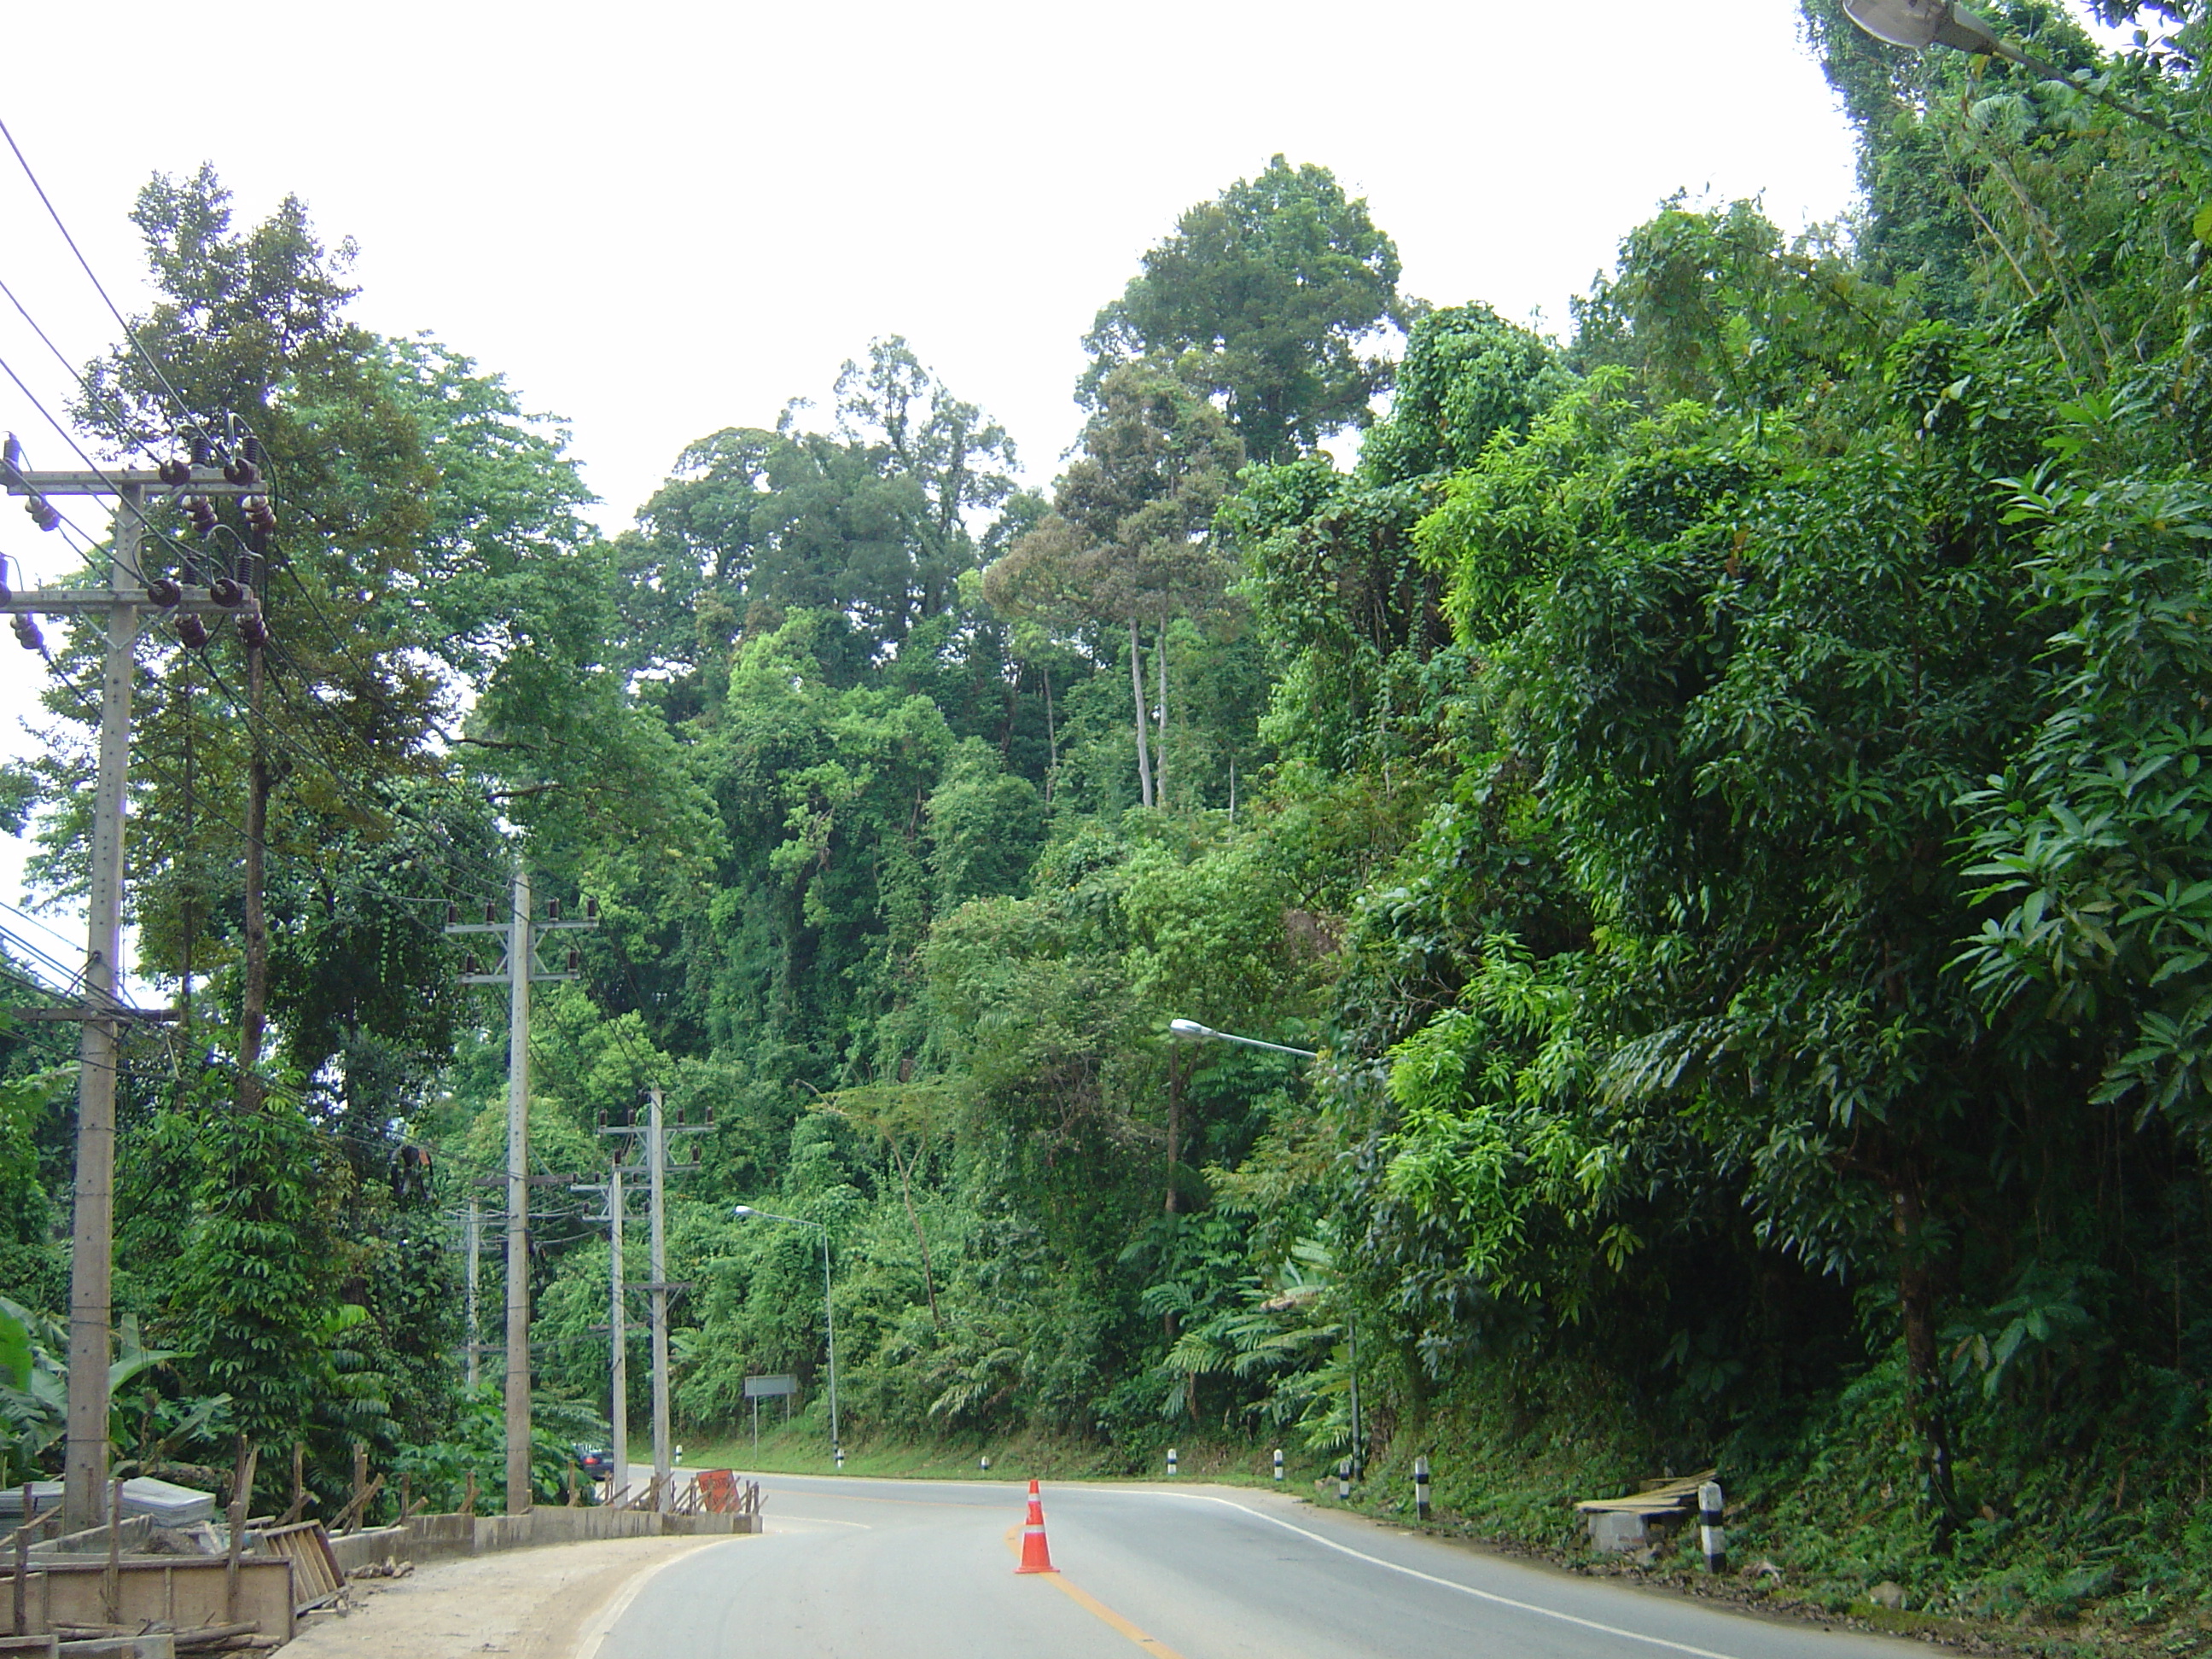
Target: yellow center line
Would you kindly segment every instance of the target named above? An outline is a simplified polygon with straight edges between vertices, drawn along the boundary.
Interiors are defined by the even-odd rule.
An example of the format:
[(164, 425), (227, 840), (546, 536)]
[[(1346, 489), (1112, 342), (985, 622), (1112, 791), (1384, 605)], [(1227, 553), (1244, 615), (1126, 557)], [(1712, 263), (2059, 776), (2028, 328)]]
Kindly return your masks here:
[[(1182, 1656), (1071, 1582), (1056, 1570), (1040, 1575), (1088, 1613), (1157, 1659), (1183, 1659)], [(1018, 1553), (1018, 1539), (1024, 1522), (1008, 1528), (1003, 1538), (1011, 1553)]]

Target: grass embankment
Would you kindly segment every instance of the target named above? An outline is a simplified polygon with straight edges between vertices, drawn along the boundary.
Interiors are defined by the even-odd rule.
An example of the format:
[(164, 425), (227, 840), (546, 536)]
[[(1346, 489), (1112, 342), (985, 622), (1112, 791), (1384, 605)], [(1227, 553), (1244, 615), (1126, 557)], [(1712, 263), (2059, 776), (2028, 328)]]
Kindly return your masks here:
[[(2212, 1651), (2212, 1514), (2195, 1460), (2164, 1454), (2154, 1427), (2133, 1437), (2110, 1421), (2087, 1453), (2008, 1445), (1996, 1420), (1962, 1425), (1954, 1491), (1962, 1518), (1946, 1526), (1909, 1477), (1913, 1442), (1899, 1377), (1881, 1366), (1838, 1394), (1716, 1443), (1690, 1430), (1663, 1430), (1601, 1373), (1557, 1366), (1468, 1379), (1415, 1422), (1397, 1425), (1354, 1489), (1351, 1508), (1401, 1526), (1414, 1526), (1412, 1461), (1420, 1452), (1431, 1459), (1436, 1532), (1551, 1560), (1575, 1571), (1652, 1582), (1767, 1611), (1927, 1638), (1975, 1650), (2138, 1659)], [(916, 1440), (857, 1433), (848, 1440), (845, 1474), (907, 1479), (1165, 1480), (1164, 1447), (1121, 1448), (1025, 1432)], [(1704, 1574), (1693, 1524), (1634, 1557), (1593, 1553), (1572, 1503), (1634, 1490), (1645, 1477), (1695, 1472), (1715, 1466), (1728, 1494), (1731, 1573), (1719, 1580)], [(833, 1472), (824, 1425), (812, 1414), (763, 1430), (757, 1452), (750, 1432), (687, 1447), (686, 1465), (817, 1475)], [(1180, 1480), (1271, 1486), (1273, 1443), (1192, 1437), (1177, 1440)], [(1287, 1492), (1334, 1506), (1334, 1456), (1285, 1441)]]
[[(926, 1441), (856, 1433), (847, 1437), (844, 1474), (884, 1478), (1007, 1480), (1166, 1480), (1165, 1448), (1129, 1449), (1024, 1431), (1014, 1434), (955, 1436)], [(823, 1423), (811, 1413), (771, 1429), (764, 1420), (757, 1449), (749, 1425), (743, 1433), (684, 1444), (684, 1465), (691, 1468), (728, 1468), (754, 1473), (825, 1474), (836, 1472)], [(1272, 1447), (1238, 1441), (1192, 1439), (1177, 1444), (1179, 1478), (1224, 1484), (1272, 1486)], [(1285, 1441), (1285, 1488), (1306, 1496), (1334, 1464), (1334, 1460)]]
[[(2178, 1455), (2152, 1422), (2136, 1429), (2125, 1402), (2117, 1402), (2075, 1446), (2021, 1443), (2001, 1416), (1963, 1414), (1955, 1425), (1952, 1519), (1922, 1498), (1900, 1369), (1881, 1364), (1839, 1391), (1717, 1440), (1653, 1426), (1649, 1410), (1601, 1373), (1561, 1365), (1471, 1377), (1384, 1446), (1353, 1498), (1357, 1508), (1413, 1525), (1412, 1458), (1423, 1451), (1431, 1459), (1437, 1530), (1547, 1558), (1578, 1571), (1641, 1578), (1766, 1610), (1925, 1637), (1978, 1650), (2057, 1656), (2179, 1656), (2212, 1650), (2212, 1513), (2196, 1457)], [(1705, 1575), (1693, 1518), (1646, 1552), (1630, 1557), (1592, 1553), (1573, 1501), (1634, 1492), (1647, 1477), (1694, 1473), (1713, 1467), (1727, 1496), (1730, 1573), (1723, 1580)]]

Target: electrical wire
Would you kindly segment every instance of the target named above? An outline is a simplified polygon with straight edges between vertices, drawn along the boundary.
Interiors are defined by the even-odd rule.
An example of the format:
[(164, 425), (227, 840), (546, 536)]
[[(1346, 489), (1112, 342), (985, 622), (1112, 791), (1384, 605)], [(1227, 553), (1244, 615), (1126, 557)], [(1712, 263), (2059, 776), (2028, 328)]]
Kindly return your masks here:
[(4, 296), (65, 371), (88, 393), (89, 388), (85, 386), (81, 373), (61, 351), (19, 298), (3, 280), (0, 280), (0, 296)]
[(190, 405), (167, 378), (159, 363), (146, 351), (135, 330), (118, 308), (79, 246), (4, 121), (0, 119), (0, 137), (4, 137), (29, 182), (92, 285), (123, 330), (134, 351), (147, 366), (173, 401), (183, 423), (191, 422)]
[(119, 509), (127, 508), (143, 532), (164, 545), (180, 561), (189, 565), (194, 556), (150, 517), (138, 501), (88, 453), (67, 426), (51, 412), (4, 357), (0, 357), (0, 368), (29, 403), (110, 493), (116, 495)]

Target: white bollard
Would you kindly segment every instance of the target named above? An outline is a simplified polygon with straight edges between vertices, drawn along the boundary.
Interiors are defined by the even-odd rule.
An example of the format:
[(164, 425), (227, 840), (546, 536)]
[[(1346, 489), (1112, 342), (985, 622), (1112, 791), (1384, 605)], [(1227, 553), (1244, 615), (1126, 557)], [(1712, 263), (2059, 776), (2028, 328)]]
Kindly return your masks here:
[(991, 1467), (991, 1461), (988, 1455), (982, 1455), (978, 1461), (981, 1472), (988, 1473)]
[(841, 1472), (844, 1463), (845, 1456), (841, 1444), (835, 1449), (835, 1463), (837, 1469)]
[(1349, 1457), (1340, 1460), (1337, 1469), (1338, 1481), (1338, 1498), (1340, 1502), (1348, 1502), (1351, 1490), (1352, 1471), (1352, 1461)]
[(1703, 1482), (1698, 1492), (1701, 1546), (1708, 1574), (1724, 1574), (1727, 1571), (1727, 1553), (1723, 1490), (1717, 1481)]
[(1285, 1460), (1283, 1449), (1279, 1447), (1274, 1449), (1273, 1457), (1273, 1474), (1274, 1481), (1279, 1483), (1285, 1480)]
[(1423, 1523), (1431, 1519), (1431, 1475), (1428, 1460), (1425, 1455), (1418, 1455), (1414, 1462), (1413, 1471), (1417, 1517)]
[(1178, 1474), (1178, 1455), (1176, 1448), (1171, 1447), (1167, 1450), (1166, 1458), (1167, 1474), (1171, 1478)]

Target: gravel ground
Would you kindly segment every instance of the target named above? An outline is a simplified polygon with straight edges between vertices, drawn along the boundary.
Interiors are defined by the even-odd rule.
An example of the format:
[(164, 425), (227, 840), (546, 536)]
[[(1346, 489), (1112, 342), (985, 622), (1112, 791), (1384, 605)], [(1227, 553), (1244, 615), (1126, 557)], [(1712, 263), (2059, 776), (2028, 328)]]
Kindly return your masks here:
[(527, 1548), (421, 1566), (404, 1578), (356, 1580), (349, 1589), (349, 1609), (309, 1613), (295, 1641), (282, 1650), (289, 1659), (451, 1659), (493, 1652), (536, 1659), (572, 1659), (601, 1614), (632, 1581), (684, 1554), (734, 1540), (726, 1536), (626, 1539)]

